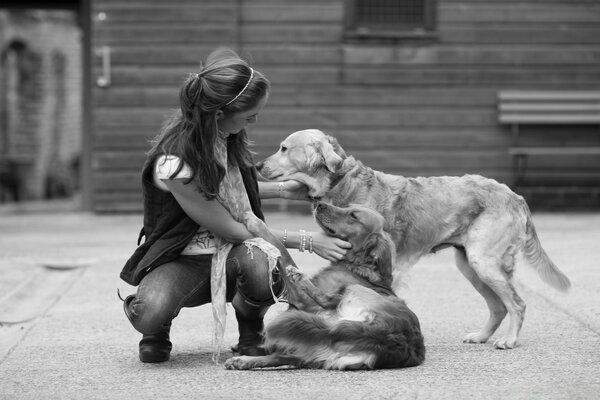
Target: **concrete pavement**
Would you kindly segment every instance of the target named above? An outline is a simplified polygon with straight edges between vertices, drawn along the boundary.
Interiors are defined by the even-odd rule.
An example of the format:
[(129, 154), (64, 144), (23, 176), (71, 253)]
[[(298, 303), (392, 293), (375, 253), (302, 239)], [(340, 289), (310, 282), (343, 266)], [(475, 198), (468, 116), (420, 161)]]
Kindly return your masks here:
[[(528, 307), (519, 347), (509, 351), (495, 350), (492, 344), (496, 334), (488, 344), (470, 345), (460, 342), (463, 335), (481, 327), (487, 317), (485, 303), (453, 265), (452, 250), (447, 250), (424, 258), (407, 274), (402, 295), (420, 318), (427, 346), (427, 357), (423, 366), (401, 370), (342, 372), (313, 370), (229, 371), (211, 361), (211, 311), (209, 305), (182, 311), (172, 327), (173, 352), (171, 362), (155, 365), (139, 363), (137, 356), (137, 346), (140, 336), (127, 322), (116, 294), (117, 287), (125, 295), (136, 290), (117, 278), (121, 267), (134, 248), (141, 221), (141, 215), (97, 215), (69, 211), (20, 213), (0, 210), (0, 320), (5, 322), (0, 328), (0, 399), (181, 399), (482, 399), (598, 399), (600, 393), (600, 214), (534, 214), (534, 221), (543, 245), (553, 260), (573, 281), (573, 290), (567, 294), (558, 293), (544, 284), (526, 264), (519, 264), (517, 275), (518, 287)], [(318, 229), (309, 215), (272, 212), (266, 216), (270, 225), (290, 229)], [(326, 262), (308, 253), (291, 252), (299, 264), (307, 272), (315, 271)], [(225, 344), (236, 343), (237, 331), (233, 310), (229, 308)], [(275, 304), (267, 315), (267, 319), (286, 308)], [(225, 348), (221, 362), (231, 354)]]

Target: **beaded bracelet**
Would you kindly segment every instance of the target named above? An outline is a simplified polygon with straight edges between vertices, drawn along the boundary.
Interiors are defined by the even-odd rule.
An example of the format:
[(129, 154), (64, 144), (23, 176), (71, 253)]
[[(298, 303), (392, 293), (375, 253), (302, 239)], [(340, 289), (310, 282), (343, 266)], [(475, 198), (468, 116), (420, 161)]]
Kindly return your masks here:
[(283, 237), (282, 242), (283, 245), (285, 246), (287, 238), (287, 229), (284, 229)]
[(300, 230), (300, 245), (299, 250), (300, 252), (304, 252), (305, 251), (306, 241), (306, 231), (304, 230)]
[(313, 233), (309, 232), (309, 247), (308, 252), (312, 254), (314, 250), (313, 247), (313, 239), (312, 234)]

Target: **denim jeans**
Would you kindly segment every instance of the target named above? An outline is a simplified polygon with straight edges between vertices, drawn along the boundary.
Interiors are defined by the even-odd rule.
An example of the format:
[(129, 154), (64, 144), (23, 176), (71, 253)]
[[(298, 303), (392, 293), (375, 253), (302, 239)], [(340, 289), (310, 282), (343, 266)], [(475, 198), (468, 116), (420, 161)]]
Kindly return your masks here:
[[(211, 302), (210, 276), (212, 255), (199, 255), (195, 256), (181, 256), (176, 260), (162, 265), (149, 272), (141, 281), (134, 299), (128, 304), (127, 315), (134, 328), (143, 334), (150, 335), (169, 331), (172, 321), (178, 314), (182, 307), (195, 307)], [(251, 254), (245, 244), (232, 247), (226, 263), (227, 290), (226, 298), (232, 305), (238, 315), (249, 320), (262, 319), (268, 307), (274, 303), (273, 294), (279, 295), (284, 287), (276, 268), (273, 272), (273, 292), (270, 286), (268, 261), (266, 255), (256, 247)]]

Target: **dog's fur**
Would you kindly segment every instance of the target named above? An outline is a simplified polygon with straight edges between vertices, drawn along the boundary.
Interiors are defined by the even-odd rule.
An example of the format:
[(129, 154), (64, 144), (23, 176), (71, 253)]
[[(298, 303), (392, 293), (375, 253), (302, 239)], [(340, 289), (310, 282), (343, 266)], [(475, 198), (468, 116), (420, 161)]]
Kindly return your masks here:
[[(424, 342), (417, 316), (391, 291), (393, 246), (390, 236), (383, 231), (384, 218), (370, 208), (362, 207), (339, 208), (331, 205), (321, 204), (316, 207), (315, 216), (322, 228), (332, 235), (349, 241), (353, 246), (342, 261), (332, 263), (311, 278), (304, 277), (294, 266), (284, 272), (290, 308), (276, 317), (265, 329), (265, 345), (270, 355), (257, 357), (243, 356), (230, 358), (224, 365), (229, 369), (251, 369), (289, 365), (297, 367), (348, 370), (412, 367), (422, 363), (425, 355)], [(256, 218), (248, 224), (253, 234), (263, 237), (269, 233)], [(291, 259), (284, 249), (285, 259)]]
[(293, 179), (307, 184), (310, 196), (342, 207), (352, 203), (371, 207), (383, 215), (387, 223), (386, 230), (391, 234), (397, 250), (394, 287), (399, 283), (398, 275), (417, 262), (421, 256), (451, 246), (456, 248), (456, 265), (486, 301), (491, 315), (481, 331), (467, 334), (462, 341), (470, 343), (485, 343), (496, 330), (508, 312), (510, 323), (507, 334), (495, 342), (495, 347), (503, 349), (516, 347), (526, 305), (518, 295), (512, 283), (515, 257), (522, 252), (529, 263), (535, 267), (543, 280), (561, 291), (570, 288), (570, 281), (553, 263), (542, 248), (532, 221), (530, 211), (524, 199), (497, 181), (480, 176), (409, 178), (375, 171), (345, 153), (335, 138), (315, 129), (294, 132), (282, 142), (278, 151), (258, 164), (259, 173), (266, 179), (281, 181)]

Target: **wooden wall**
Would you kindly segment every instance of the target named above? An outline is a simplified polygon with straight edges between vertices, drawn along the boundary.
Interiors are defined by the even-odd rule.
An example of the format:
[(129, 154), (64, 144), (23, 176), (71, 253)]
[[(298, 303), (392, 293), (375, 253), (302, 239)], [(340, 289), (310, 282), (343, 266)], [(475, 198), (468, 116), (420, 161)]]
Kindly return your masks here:
[[(97, 212), (141, 210), (140, 171), (149, 139), (157, 133), (164, 118), (177, 104), (178, 87), (188, 73), (197, 70), (198, 61), (219, 45), (227, 45), (237, 50), (272, 81), (273, 89), (268, 105), (250, 131), (259, 159), (275, 151), (280, 141), (291, 132), (313, 126), (336, 136), (346, 151), (376, 169), (405, 176), (479, 173), (510, 184), (512, 180), (511, 160), (505, 151), (511, 140), (509, 128), (497, 124), (496, 95), (500, 89), (600, 89), (600, 2), (580, 0), (437, 0), (437, 39), (428, 42), (364, 43), (344, 40), (345, 1), (341, 0), (202, 0), (92, 0), (92, 42), (94, 47), (110, 46), (112, 58), (112, 86), (93, 89), (93, 128), (91, 178), (93, 182), (93, 207)], [(573, 128), (573, 141), (600, 141), (600, 135), (591, 133), (593, 128)], [(589, 160), (572, 168), (600, 174), (600, 160)], [(100, 74), (100, 59), (93, 59), (94, 77)], [(549, 140), (561, 140), (559, 131)]]

